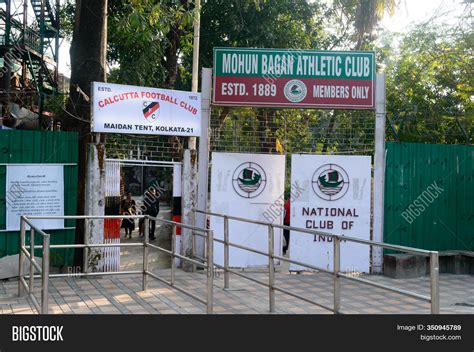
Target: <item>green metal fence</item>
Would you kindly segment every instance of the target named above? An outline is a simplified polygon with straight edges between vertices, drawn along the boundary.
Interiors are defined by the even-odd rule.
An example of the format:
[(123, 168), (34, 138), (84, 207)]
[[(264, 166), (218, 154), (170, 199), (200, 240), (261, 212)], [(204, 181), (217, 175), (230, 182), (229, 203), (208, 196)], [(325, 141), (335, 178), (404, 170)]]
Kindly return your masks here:
[(385, 198), (384, 242), (431, 250), (453, 250), (474, 251), (474, 147), (466, 145), (442, 145), (391, 142), (387, 144)]
[[(6, 164), (43, 164), (76, 164), (78, 159), (78, 138), (76, 133), (70, 132), (0, 130), (0, 257), (17, 254), (19, 249), (19, 231), (6, 231)], [(76, 215), (77, 186), (77, 165), (64, 165), (64, 207), (65, 215)], [(65, 230), (51, 230), (51, 244), (70, 244), (75, 242), (75, 220), (65, 220)], [(52, 265), (73, 265), (74, 249), (56, 249), (51, 251), (50, 261)]]

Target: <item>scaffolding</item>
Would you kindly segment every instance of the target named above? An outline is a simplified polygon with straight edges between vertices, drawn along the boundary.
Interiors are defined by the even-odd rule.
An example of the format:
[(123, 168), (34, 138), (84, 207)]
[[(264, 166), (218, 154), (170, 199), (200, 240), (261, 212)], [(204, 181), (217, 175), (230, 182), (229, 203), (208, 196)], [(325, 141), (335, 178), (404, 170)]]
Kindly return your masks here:
[(18, 118), (14, 111), (23, 110), (25, 116), (36, 116), (36, 128), (48, 128), (51, 124), (45, 117), (49, 115), (45, 110), (45, 97), (58, 93), (58, 62), (60, 33), (59, 8), (60, 0), (0, 0), (0, 99), (3, 122)]

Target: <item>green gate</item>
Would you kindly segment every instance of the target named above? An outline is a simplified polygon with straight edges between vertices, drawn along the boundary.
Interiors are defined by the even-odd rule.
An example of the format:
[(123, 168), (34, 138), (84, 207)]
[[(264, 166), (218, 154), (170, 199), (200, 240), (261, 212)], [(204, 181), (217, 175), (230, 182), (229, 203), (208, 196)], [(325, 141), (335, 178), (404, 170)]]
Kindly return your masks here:
[(474, 251), (474, 147), (465, 145), (441, 145), (410, 143), (388, 142), (387, 147), (385, 182), (385, 203), (384, 238), (385, 242), (432, 250), (453, 250)]
[[(65, 215), (76, 215), (78, 143), (77, 133), (70, 132), (32, 131), (10, 130), (0, 130), (0, 257), (17, 254), (19, 249), (19, 231), (6, 231), (6, 172), (7, 164), (75, 164), (73, 165), (64, 165), (64, 207)], [(51, 244), (70, 244), (75, 242), (75, 220), (65, 220), (65, 230), (47, 230), (51, 235)], [(51, 264), (58, 266), (65, 265), (69, 266), (73, 265), (74, 249), (52, 249), (50, 256)]]

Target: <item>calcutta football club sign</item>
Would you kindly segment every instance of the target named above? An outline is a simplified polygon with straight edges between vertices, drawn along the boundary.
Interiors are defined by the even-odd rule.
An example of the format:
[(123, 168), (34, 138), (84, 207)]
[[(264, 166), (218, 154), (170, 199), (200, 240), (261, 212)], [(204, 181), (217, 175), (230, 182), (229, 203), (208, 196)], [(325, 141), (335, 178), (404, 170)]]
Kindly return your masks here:
[(161, 135), (194, 136), (199, 136), (201, 128), (201, 98), (200, 93), (132, 86), (97, 82), (92, 83), (92, 132)]
[[(291, 231), (290, 242), (290, 257), (295, 260), (310, 263), (318, 267), (328, 270), (332, 270), (333, 262), (333, 240), (326, 233), (335, 234), (369, 240), (370, 236), (371, 192), (371, 156), (307, 155), (292, 155), (292, 168), (291, 173), (292, 183), (297, 183), (303, 190), (299, 196), (291, 198), (290, 225), (296, 227), (312, 230), (315, 234), (305, 234)], [(341, 241), (341, 270), (348, 272), (369, 272), (369, 246), (347, 241)], [(289, 269), (296, 270), (308, 270), (297, 265), (291, 264)]]
[[(270, 212), (273, 223), (282, 225), (284, 214), (283, 201), (285, 185), (285, 155), (272, 155), (241, 153), (219, 153), (213, 152), (211, 162), (210, 212), (245, 218), (264, 222), (268, 222)], [(234, 243), (263, 251), (268, 251), (268, 227), (240, 221), (230, 220), (229, 225), (229, 240)], [(248, 268), (268, 265), (268, 258), (255, 253), (230, 247), (230, 266)], [(223, 240), (224, 232), (224, 223), (222, 217), (210, 216), (210, 225), (216, 239)], [(224, 252), (222, 242), (214, 242), (214, 262), (223, 266)], [(274, 250), (276, 254), (281, 254), (282, 246), (282, 229), (274, 228), (275, 237)]]
[(375, 67), (375, 52), (363, 51), (326, 51), (282, 49), (236, 48), (214, 48), (214, 78), (213, 103), (217, 105), (242, 106), (295, 107), (302, 107), (328, 109), (374, 109)]

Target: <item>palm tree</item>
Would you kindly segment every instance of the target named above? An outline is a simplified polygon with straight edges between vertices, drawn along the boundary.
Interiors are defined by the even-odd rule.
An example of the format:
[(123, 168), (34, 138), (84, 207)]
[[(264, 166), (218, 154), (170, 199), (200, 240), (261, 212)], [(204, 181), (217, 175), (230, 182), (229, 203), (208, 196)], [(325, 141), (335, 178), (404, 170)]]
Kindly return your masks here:
[(392, 16), (400, 0), (333, 0), (333, 9), (340, 13), (346, 23), (354, 25), (355, 31), (355, 38), (353, 38), (356, 43), (355, 49), (360, 50), (363, 46), (365, 35), (371, 34), (377, 24), (382, 18), (385, 12)]
[(365, 34), (370, 34), (373, 30), (379, 21), (383, 18), (383, 15), (386, 11), (392, 17), (398, 2), (397, 0), (359, 0), (357, 6), (355, 16), (355, 24), (357, 39), (356, 49), (361, 49), (362, 47)]

